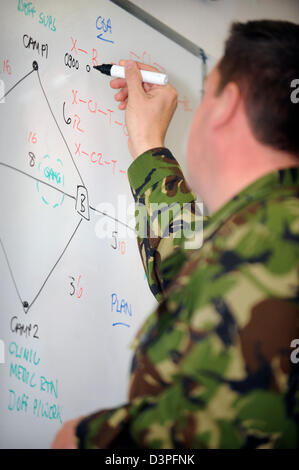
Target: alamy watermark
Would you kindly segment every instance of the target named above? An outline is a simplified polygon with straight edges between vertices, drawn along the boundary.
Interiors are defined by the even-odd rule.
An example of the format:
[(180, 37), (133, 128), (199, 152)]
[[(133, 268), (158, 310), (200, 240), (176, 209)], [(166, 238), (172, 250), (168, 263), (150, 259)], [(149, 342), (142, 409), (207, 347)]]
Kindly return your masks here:
[(106, 238), (111, 238), (111, 234), (117, 224), (118, 234), (121, 237), (145, 239), (162, 239), (166, 238), (183, 239), (184, 249), (196, 249), (201, 247), (203, 243), (203, 203), (198, 202), (184, 203), (150, 203), (148, 202), (128, 203), (126, 195), (117, 195), (117, 205), (107, 202), (103, 202), (96, 206), (97, 212), (106, 216), (99, 219), (95, 226), (95, 232), (97, 237), (101, 239)]
[(290, 359), (293, 364), (298, 364), (299, 362), (299, 339), (293, 339), (291, 342), (290, 346), (291, 348), (295, 348), (292, 352), (290, 356)]
[(290, 98), (292, 103), (297, 104), (299, 103), (299, 79), (293, 79), (290, 86), (292, 87), (290, 88), (295, 88), (291, 93)]

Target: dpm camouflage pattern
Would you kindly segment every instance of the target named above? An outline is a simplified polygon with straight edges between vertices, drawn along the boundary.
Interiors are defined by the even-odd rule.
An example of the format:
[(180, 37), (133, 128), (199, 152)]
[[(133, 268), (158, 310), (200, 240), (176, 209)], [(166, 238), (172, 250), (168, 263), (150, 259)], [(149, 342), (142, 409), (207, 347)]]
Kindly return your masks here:
[[(78, 447), (86, 448), (297, 448), (299, 439), (299, 363), (290, 360), (292, 339), (299, 338), (299, 296), (298, 277), (299, 241), (299, 172), (297, 167), (267, 174), (246, 188), (209, 218), (204, 218), (204, 242), (199, 250), (182, 250), (182, 239), (138, 238), (139, 247), (152, 291), (160, 302), (158, 307), (148, 318), (135, 339), (128, 404), (113, 409), (99, 411), (83, 419), (77, 428)], [(152, 217), (149, 203), (154, 201), (194, 202), (194, 195), (189, 191), (177, 162), (168, 149), (160, 148), (145, 152), (129, 168), (129, 178), (136, 204), (144, 203), (148, 209), (148, 220)], [(194, 219), (201, 216), (193, 210)]]

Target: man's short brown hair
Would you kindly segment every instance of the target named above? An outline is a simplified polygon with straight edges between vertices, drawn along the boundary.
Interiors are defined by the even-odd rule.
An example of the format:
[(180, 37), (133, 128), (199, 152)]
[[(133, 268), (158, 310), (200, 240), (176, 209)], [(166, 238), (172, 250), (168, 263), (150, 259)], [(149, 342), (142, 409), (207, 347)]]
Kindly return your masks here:
[(290, 22), (280, 21), (263, 20), (261, 21), (250, 21), (246, 23), (233, 23), (229, 37), (226, 42), (224, 55), (219, 64), (220, 80), (217, 94), (220, 94), (224, 87), (231, 81), (237, 83), (244, 98), (247, 114), (252, 131), (257, 140), (264, 144), (299, 156), (299, 104), (294, 103), (291, 99), (291, 93), (295, 90), (290, 87), (294, 79), (299, 79), (299, 26)]

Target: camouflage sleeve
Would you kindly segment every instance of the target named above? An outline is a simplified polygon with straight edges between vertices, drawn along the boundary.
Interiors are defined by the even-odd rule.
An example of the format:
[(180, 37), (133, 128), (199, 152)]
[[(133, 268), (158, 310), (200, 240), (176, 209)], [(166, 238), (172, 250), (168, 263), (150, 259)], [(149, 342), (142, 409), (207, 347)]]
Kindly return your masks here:
[(136, 227), (138, 246), (150, 289), (158, 301), (162, 300), (165, 290), (186, 259), (186, 249), (191, 250), (198, 247), (201, 241), (203, 218), (194, 193), (189, 189), (178, 163), (169, 150), (165, 148), (156, 148), (148, 151), (138, 157), (129, 167), (128, 176), (136, 206)]
[(200, 250), (194, 251), (167, 291), (167, 296), (149, 317), (139, 333), (131, 371), (129, 402), (113, 409), (100, 411), (82, 420), (77, 429), (78, 445), (83, 448), (294, 448), (299, 446), (299, 362), (292, 354), (291, 342), (299, 336), (299, 295), (298, 282), (299, 236), (298, 185), (276, 193), (270, 189), (267, 196), (265, 190), (254, 186), (252, 194), (260, 194), (260, 200), (248, 203), (248, 192), (243, 195), (243, 206), (237, 210), (238, 198), (232, 201), (233, 209), (229, 216), (222, 210), (206, 228), (204, 243)]
[[(79, 444), (81, 448), (109, 448), (114, 449), (143, 448), (170, 449), (257, 448), (295, 448), (298, 444), (299, 393), (298, 388), (298, 365), (290, 366), (289, 356), (291, 351), (289, 345), (296, 326), (298, 331), (298, 306), (292, 300), (268, 297), (263, 291), (268, 285), (253, 279), (256, 266), (245, 263), (240, 269), (217, 280), (215, 294), (207, 284), (205, 297), (192, 313), (172, 296), (168, 302), (160, 304), (159, 310), (152, 315), (143, 330), (133, 363), (130, 396), (130, 400), (126, 405), (96, 413), (84, 420), (79, 427)], [(204, 270), (200, 275), (210, 281), (215, 277)], [(293, 273), (288, 279), (295, 281)]]

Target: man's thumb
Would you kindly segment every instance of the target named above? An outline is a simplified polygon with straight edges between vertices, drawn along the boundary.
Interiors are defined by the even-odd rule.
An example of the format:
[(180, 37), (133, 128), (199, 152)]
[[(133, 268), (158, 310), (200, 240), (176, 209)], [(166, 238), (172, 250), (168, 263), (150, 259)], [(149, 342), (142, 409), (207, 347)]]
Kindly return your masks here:
[(137, 65), (134, 61), (128, 61), (125, 65), (125, 75), (127, 83), (129, 95), (137, 92), (141, 92), (144, 93), (144, 91), (142, 85), (142, 77), (139, 69)]

